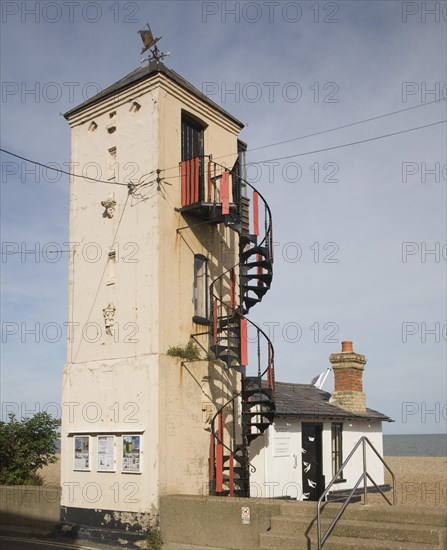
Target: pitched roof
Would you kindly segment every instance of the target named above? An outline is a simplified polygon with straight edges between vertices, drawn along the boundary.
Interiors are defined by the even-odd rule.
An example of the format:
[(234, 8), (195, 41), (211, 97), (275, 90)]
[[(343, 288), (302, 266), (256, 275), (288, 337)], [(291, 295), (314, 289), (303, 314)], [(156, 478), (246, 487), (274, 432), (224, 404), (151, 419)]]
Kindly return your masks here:
[(175, 71), (167, 67), (161, 62), (157, 63), (154, 61), (144, 67), (141, 67), (135, 70), (91, 98), (65, 113), (64, 116), (67, 119), (72, 115), (122, 90), (134, 85), (138, 82), (152, 78), (160, 72), (194, 95), (231, 120), (242, 129), (245, 125), (214, 102)]
[(309, 417), (318, 418), (339, 419), (368, 420), (375, 419), (392, 422), (391, 418), (375, 410), (367, 408), (365, 413), (353, 412), (349, 411), (329, 402), (331, 394), (317, 388), (313, 385), (309, 384), (297, 384), (291, 383), (275, 382), (275, 393), (276, 415), (280, 416)]

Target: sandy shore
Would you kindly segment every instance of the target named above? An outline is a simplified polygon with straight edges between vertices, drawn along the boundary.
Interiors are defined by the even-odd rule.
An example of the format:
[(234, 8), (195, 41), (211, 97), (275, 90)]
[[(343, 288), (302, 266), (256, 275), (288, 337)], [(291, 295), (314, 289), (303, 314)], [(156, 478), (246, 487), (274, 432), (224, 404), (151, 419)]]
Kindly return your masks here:
[[(397, 499), (399, 505), (416, 506), (442, 506), (447, 508), (447, 458), (435, 457), (385, 457), (385, 460), (396, 476)], [(44, 484), (60, 484), (60, 461), (44, 468), (39, 472), (44, 479)], [(380, 495), (371, 495), (369, 498), (372, 503), (384, 502)], [(391, 483), (391, 478), (386, 471), (385, 476), (385, 483)]]
[(44, 485), (60, 485), (61, 473), (60, 454), (56, 455), (58, 459), (57, 463), (47, 465), (36, 472), (43, 478)]
[[(433, 507), (442, 506), (447, 508), (447, 458), (441, 457), (385, 457), (386, 462), (395, 475), (396, 481), (396, 485), (397, 501), (399, 505), (412, 506)], [(373, 495), (370, 503), (383, 501), (383, 498), (378, 495)], [(391, 477), (386, 470), (385, 475), (385, 483), (391, 484)]]

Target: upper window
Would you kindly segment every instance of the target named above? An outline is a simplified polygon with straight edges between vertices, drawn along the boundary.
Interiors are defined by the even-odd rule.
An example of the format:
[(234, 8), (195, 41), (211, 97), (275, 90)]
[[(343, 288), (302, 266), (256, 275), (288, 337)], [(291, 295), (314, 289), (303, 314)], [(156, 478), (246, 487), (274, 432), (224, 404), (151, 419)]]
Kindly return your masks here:
[(199, 255), (195, 255), (194, 260), (194, 282), (193, 291), (194, 313), (194, 322), (201, 323), (208, 323), (209, 314), (208, 287), (208, 260), (205, 256)]
[(186, 115), (182, 115), (182, 129), (181, 158), (182, 161), (189, 160), (193, 158), (203, 156), (204, 154), (204, 127), (197, 121)]

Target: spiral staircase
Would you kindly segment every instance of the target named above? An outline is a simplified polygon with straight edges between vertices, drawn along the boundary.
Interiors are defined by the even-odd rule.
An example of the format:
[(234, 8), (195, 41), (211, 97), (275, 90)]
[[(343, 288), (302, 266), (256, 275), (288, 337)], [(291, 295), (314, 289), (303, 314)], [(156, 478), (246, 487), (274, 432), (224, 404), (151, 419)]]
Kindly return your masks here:
[[(249, 461), (249, 445), (272, 424), (275, 410), (274, 399), (274, 351), (272, 343), (266, 333), (248, 317), (250, 310), (261, 301), (270, 288), (273, 274), (273, 248), (271, 211), (264, 197), (249, 183), (241, 177), (241, 170), (238, 162), (231, 170), (213, 161), (211, 156), (202, 156), (181, 162), (182, 204), (180, 211), (212, 224), (224, 224), (239, 235), (238, 263), (215, 278), (210, 285), (210, 305), (209, 348), (216, 359), (222, 361), (225, 369), (234, 369), (241, 374), (241, 391), (218, 409), (211, 422), (209, 472), (210, 494), (225, 496), (250, 496), (250, 472), (253, 468)], [(225, 411), (230, 405), (241, 410), (240, 443), (225, 440)], [(256, 335), (250, 339), (250, 349), (256, 349), (256, 375), (246, 373), (254, 369), (248, 358), (249, 343), (248, 330)], [(251, 233), (248, 211), (252, 207)]]

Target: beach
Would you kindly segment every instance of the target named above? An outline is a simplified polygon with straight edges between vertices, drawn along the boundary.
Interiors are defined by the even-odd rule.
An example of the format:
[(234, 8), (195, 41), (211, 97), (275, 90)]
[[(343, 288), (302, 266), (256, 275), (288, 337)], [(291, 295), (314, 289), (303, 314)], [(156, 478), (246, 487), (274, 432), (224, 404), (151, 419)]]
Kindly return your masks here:
[[(394, 473), (396, 478), (397, 499), (398, 505), (430, 507), (442, 506), (447, 508), (447, 457), (393, 457), (385, 457), (386, 462)], [(60, 484), (60, 460), (56, 464), (51, 464), (39, 471), (43, 478), (46, 485)], [(369, 503), (375, 503), (385, 502), (381, 495), (369, 495)], [(391, 484), (391, 476), (385, 471), (385, 483)], [(391, 492), (386, 494), (391, 495)]]
[[(397, 504), (400, 505), (422, 507), (436, 507), (441, 506), (447, 508), (447, 458), (443, 457), (406, 457), (402, 456), (396, 457), (390, 456), (386, 456), (385, 461), (391, 469), (395, 475), (396, 481)], [(372, 503), (385, 502), (380, 495), (372, 495), (370, 501)], [(385, 470), (385, 483), (391, 484), (391, 476)]]

